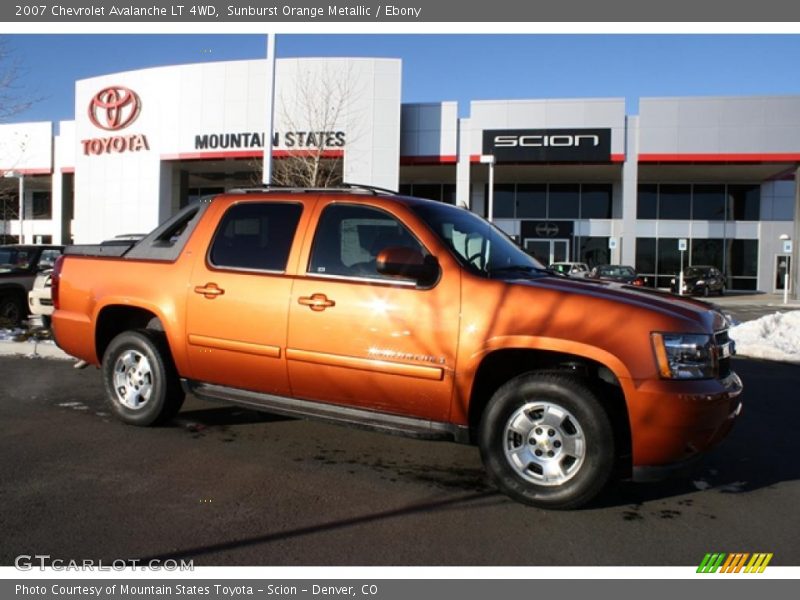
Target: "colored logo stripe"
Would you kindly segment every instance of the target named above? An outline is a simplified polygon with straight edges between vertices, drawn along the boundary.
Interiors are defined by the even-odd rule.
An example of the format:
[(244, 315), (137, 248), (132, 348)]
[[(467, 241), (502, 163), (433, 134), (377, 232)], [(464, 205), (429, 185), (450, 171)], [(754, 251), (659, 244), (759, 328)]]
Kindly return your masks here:
[(751, 555), (750, 553), (707, 553), (704, 557), (697, 569), (697, 573), (715, 573), (718, 571), (721, 573), (739, 573), (744, 569), (743, 573), (763, 573), (773, 556), (773, 553), (755, 553)]

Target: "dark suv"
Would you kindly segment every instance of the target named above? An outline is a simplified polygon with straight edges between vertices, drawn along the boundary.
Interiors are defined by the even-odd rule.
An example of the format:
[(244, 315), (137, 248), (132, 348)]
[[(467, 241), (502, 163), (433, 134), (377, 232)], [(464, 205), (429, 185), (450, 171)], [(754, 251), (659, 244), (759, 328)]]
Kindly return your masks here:
[[(684, 272), (683, 283), (683, 294), (708, 296), (712, 293), (716, 293), (721, 296), (724, 294), (725, 286), (725, 277), (716, 267), (710, 266), (691, 266)], [(670, 291), (674, 293), (679, 293), (679, 276), (677, 275), (671, 281)]]
[(40, 271), (52, 268), (56, 258), (62, 253), (63, 246), (35, 245), (0, 245), (0, 320), (5, 324), (15, 325), (28, 315), (28, 292), (32, 289), (35, 278)]

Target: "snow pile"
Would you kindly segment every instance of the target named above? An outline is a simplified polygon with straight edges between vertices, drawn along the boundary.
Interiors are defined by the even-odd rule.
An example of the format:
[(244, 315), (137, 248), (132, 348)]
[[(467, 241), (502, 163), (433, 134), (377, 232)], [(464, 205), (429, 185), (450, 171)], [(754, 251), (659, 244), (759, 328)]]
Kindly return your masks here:
[(731, 328), (729, 334), (736, 343), (736, 353), (739, 355), (762, 359), (796, 363), (800, 363), (800, 310), (781, 313), (776, 313), (762, 317), (756, 320), (743, 323)]

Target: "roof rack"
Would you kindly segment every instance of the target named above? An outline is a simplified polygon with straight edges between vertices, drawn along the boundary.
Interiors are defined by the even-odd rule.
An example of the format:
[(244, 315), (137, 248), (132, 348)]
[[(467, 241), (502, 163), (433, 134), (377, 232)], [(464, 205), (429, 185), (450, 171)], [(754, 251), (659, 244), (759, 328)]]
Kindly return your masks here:
[(335, 187), (315, 187), (293, 186), (287, 186), (271, 184), (264, 184), (258, 187), (240, 188), (231, 189), (226, 193), (261, 193), (271, 191), (277, 191), (291, 193), (327, 193), (336, 192), (340, 193), (349, 192), (357, 192), (370, 193), (374, 195), (385, 194), (396, 195), (397, 191), (392, 190), (385, 188), (363, 184), (355, 184), (345, 182)]

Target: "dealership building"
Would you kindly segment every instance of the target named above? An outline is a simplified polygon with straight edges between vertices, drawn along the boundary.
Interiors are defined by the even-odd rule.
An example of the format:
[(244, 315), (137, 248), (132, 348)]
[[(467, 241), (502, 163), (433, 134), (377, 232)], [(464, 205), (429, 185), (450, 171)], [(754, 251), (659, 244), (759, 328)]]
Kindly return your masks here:
[[(0, 239), (33, 243), (94, 243), (122, 234), (146, 232), (184, 206), (209, 193), (259, 185), (264, 144), (271, 142), (275, 172), (290, 173), (293, 164), (311, 165), (341, 180), (376, 186), (464, 206), (491, 219), (530, 253), (547, 263), (565, 260), (632, 265), (654, 285), (665, 287), (681, 265), (715, 265), (727, 275), (729, 289), (782, 292), (787, 268), (797, 275), (797, 237), (800, 233), (800, 195), (797, 184), (800, 164), (800, 96), (640, 98), (638, 115), (627, 115), (624, 98), (541, 99), (474, 101), (460, 108), (456, 102), (401, 103), (402, 63), (396, 59), (346, 58), (278, 59), (275, 69), (275, 122), (271, 139), (267, 129), (268, 65), (266, 59), (160, 67), (105, 75), (76, 81), (74, 121), (0, 124), (0, 169), (4, 174), (0, 206)], [(19, 219), (19, 192), (25, 212)]]

